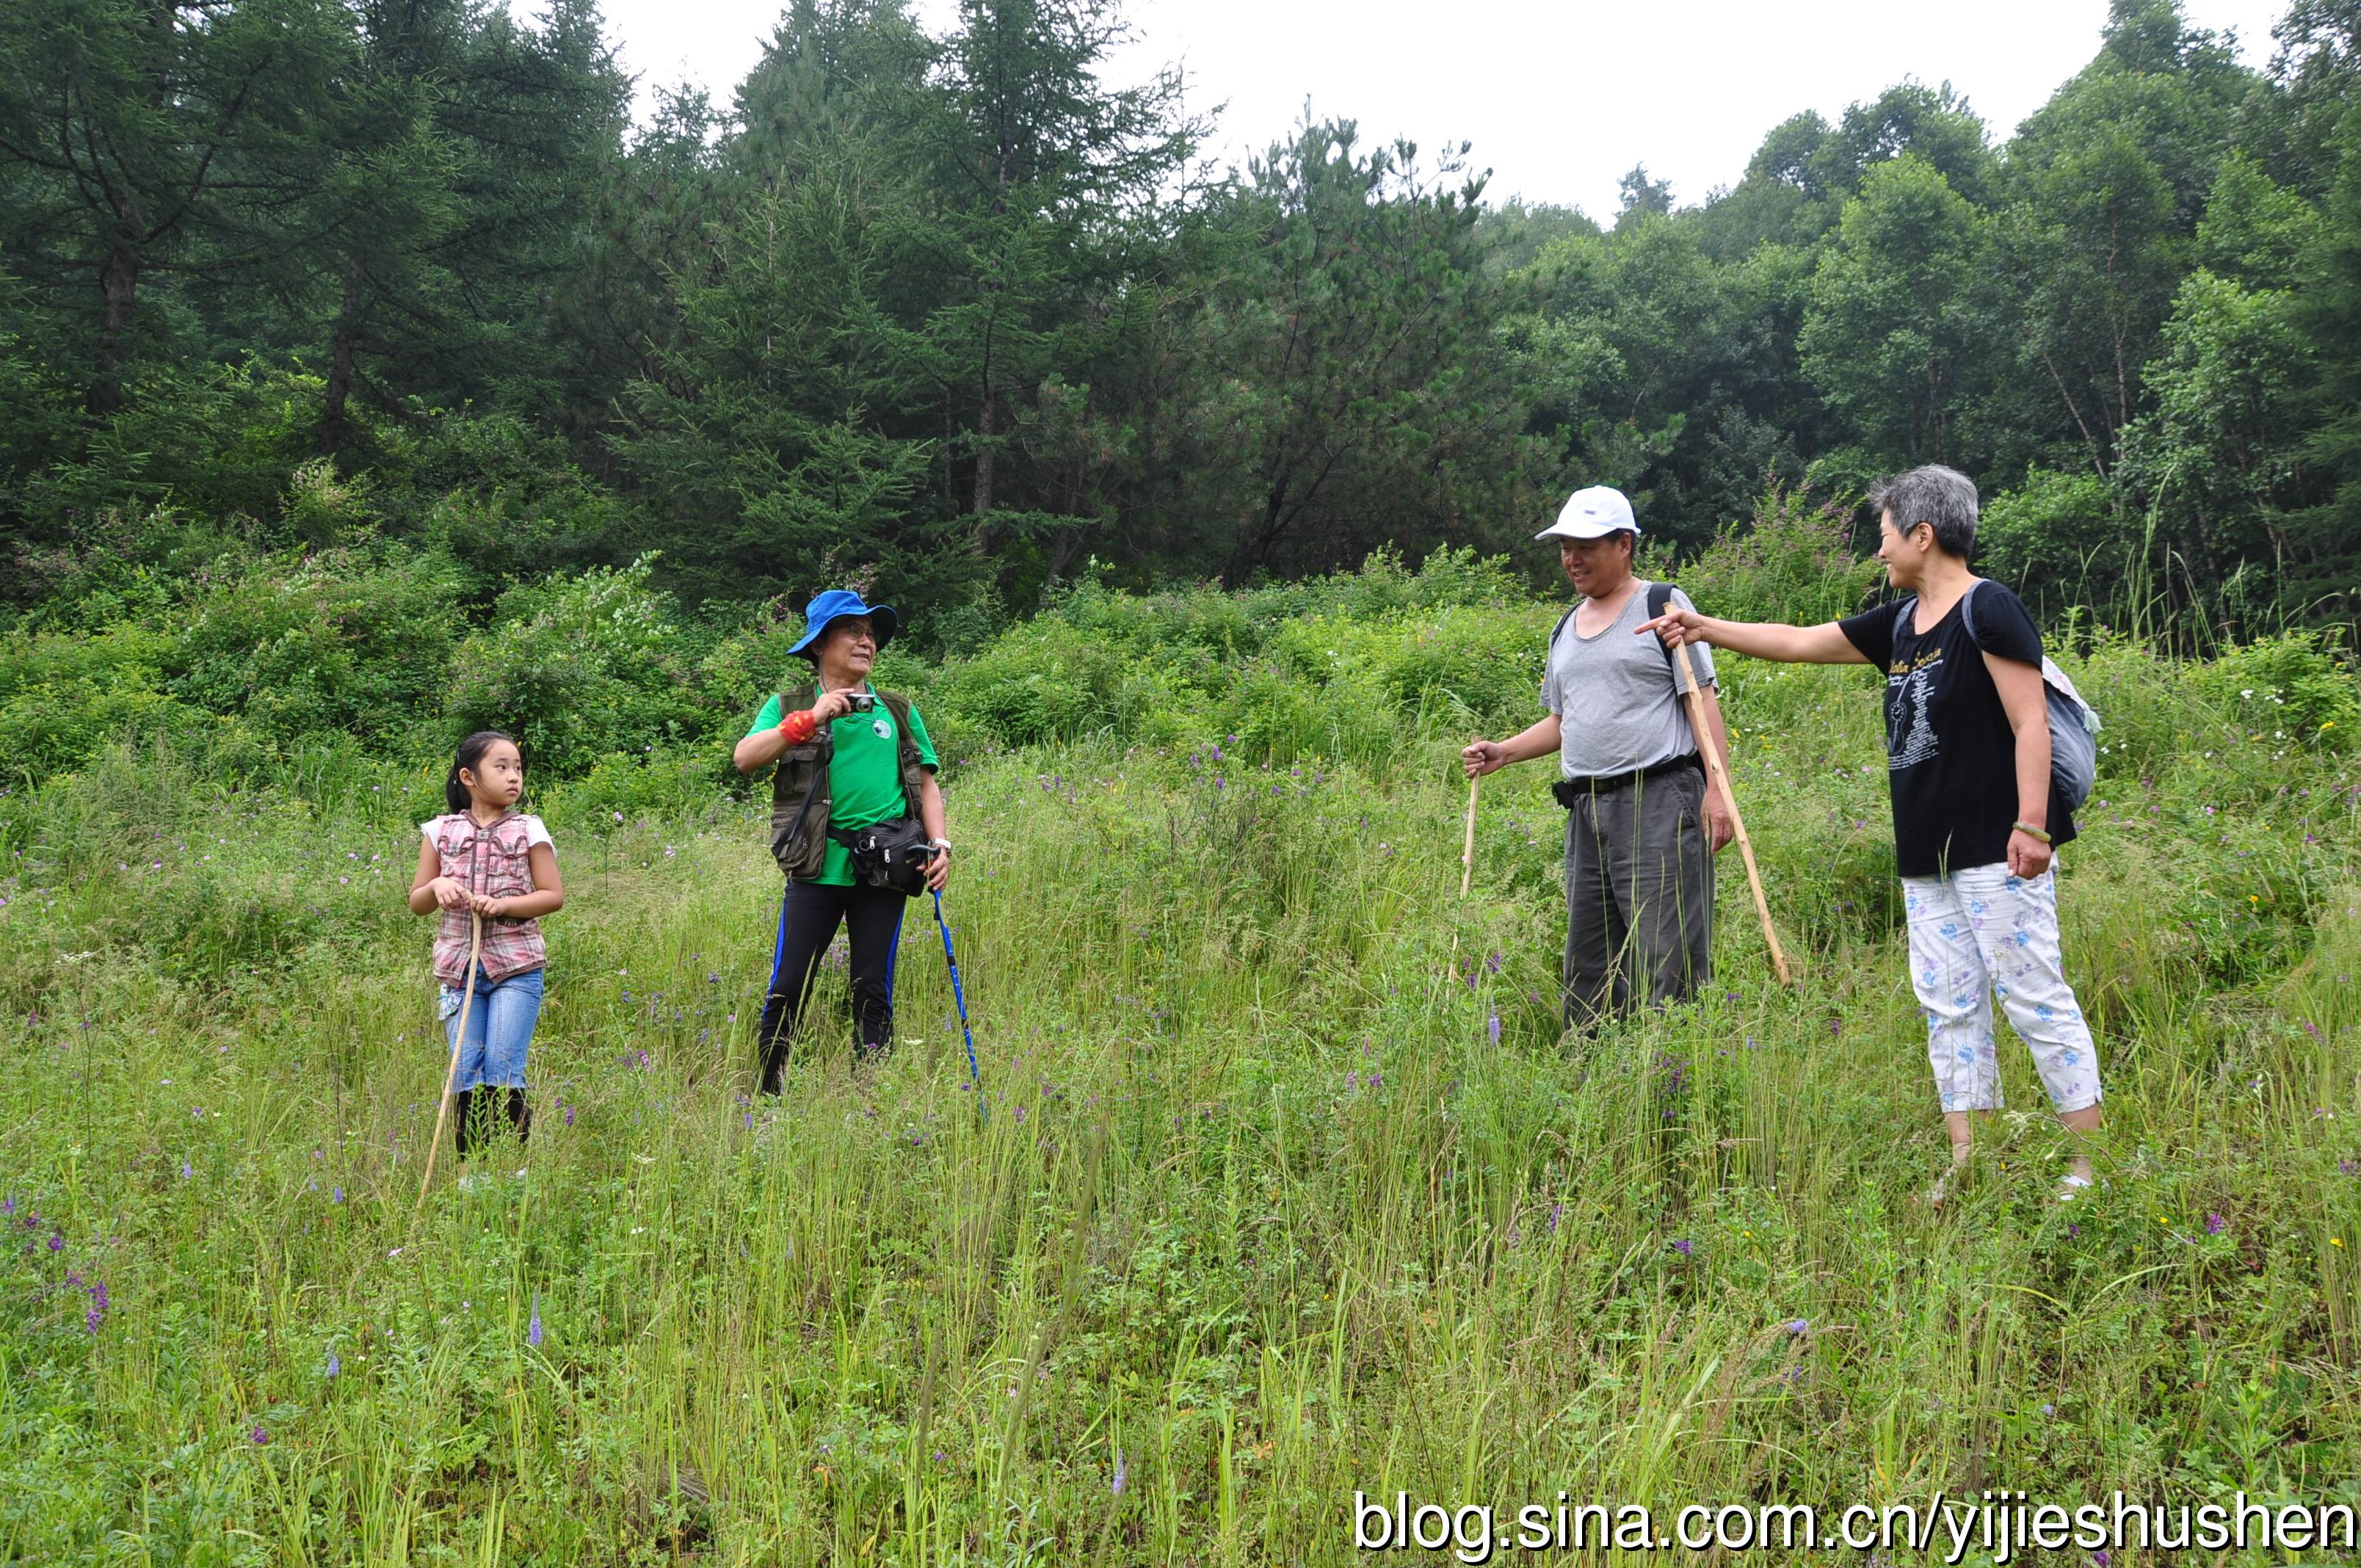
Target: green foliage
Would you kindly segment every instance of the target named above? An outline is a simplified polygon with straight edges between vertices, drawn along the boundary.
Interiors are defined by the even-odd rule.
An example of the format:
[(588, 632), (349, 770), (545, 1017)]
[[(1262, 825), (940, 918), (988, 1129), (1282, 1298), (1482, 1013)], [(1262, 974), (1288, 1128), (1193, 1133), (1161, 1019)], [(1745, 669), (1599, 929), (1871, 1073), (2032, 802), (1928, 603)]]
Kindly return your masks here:
[(483, 728), (503, 729), (516, 738), (529, 767), (569, 778), (617, 752), (642, 752), (676, 738), (695, 722), (697, 708), (684, 686), (693, 652), (664, 596), (651, 587), (653, 562), (644, 558), (620, 571), (597, 567), (576, 577), (513, 588), (501, 597), (492, 624), (461, 642), (451, 658), (445, 707), (448, 741)]
[(1874, 449), (1897, 463), (1949, 460), (1961, 455), (1966, 432), (1954, 428), (1971, 403), (1986, 321), (1975, 287), (1990, 244), (1989, 221), (1923, 159), (1906, 156), (1873, 169), (1842, 213), (1838, 239), (1819, 265), (1797, 345), (1806, 374)]
[(163, 737), (200, 747), (214, 718), (202, 709), (184, 705), (161, 689), (172, 642), (163, 634), (136, 626), (125, 626), (93, 638), (60, 634), (16, 635), (0, 643), (0, 753), (7, 756), (10, 773), (19, 781), (39, 780), (80, 765), (120, 736)]
[(1979, 518), (1976, 560), (1979, 572), (2007, 583), (2037, 612), (2059, 613), (2068, 607), (2107, 603), (2143, 551), (2136, 522), (2118, 515), (2116, 490), (2097, 476), (2036, 468), (2029, 470), (2019, 486), (1987, 499)]
[(201, 576), (175, 625), (167, 680), (172, 695), (209, 711), (240, 718), (262, 738), (284, 746), (307, 734), (343, 733), (393, 754), (416, 743), (415, 719), (441, 696), (444, 669), (459, 634), (455, 578), (445, 561), (391, 551), (337, 550), (316, 555), (259, 557)]
[(1750, 526), (1725, 528), (1708, 546), (1685, 564), (1649, 563), (1646, 575), (1676, 580), (1693, 601), (1719, 618), (1814, 626), (1854, 613), (1883, 580), (1883, 568), (1872, 560), (1856, 559), (1850, 545), (1850, 501), (1840, 499), (1812, 506), (1808, 489), (1787, 490), (1774, 483), (1759, 498)]
[(2189, 689), (2210, 702), (2256, 744), (2268, 743), (2275, 751), (2307, 750), (2345, 754), (2361, 748), (2361, 682), (2356, 682), (2349, 653), (2324, 644), (2317, 635), (2288, 632), (2226, 650), (2221, 656), (2191, 670)]
[[(2290, 554), (2311, 555), (2301, 539), (2291, 540), (2284, 516), (2302, 496), (2299, 402), (2312, 355), (2296, 323), (2290, 296), (2277, 291), (2254, 291), (2201, 269), (2183, 280), (2165, 335), (2167, 352), (2151, 369), (2149, 380), (2158, 406), (2125, 432), (2119, 478), (2126, 490), (2146, 500), (2163, 541), (2177, 552), (2183, 568), (2217, 580), (2231, 579), (2244, 563), (2267, 560), (2284, 570)], [(2252, 614), (2252, 607), (2224, 598), (2225, 607)]]
[[(1772, 984), (1735, 860), (1724, 857), (1714, 987), (1701, 999), (1576, 1040), (1556, 1032), (1562, 822), (1541, 765), (1489, 777), (1477, 800), (1474, 896), (1458, 898), (1465, 785), (1449, 764), (1473, 710), (1524, 718), (1552, 606), (1523, 599), (1498, 565), (1459, 554), (1245, 593), (1071, 591), (1005, 645), (1060, 660), (1102, 641), (1170, 693), (1129, 738), (1063, 740), (971, 758), (952, 783), (952, 920), (991, 1116), (978, 1120), (937, 939), (914, 909), (897, 973), (898, 1052), (850, 1076), (840, 970), (824, 964), (780, 1101), (747, 1092), (777, 899), (762, 814), (709, 788), (727, 740), (598, 757), (571, 782), (533, 773), (567, 883), (531, 1069), (533, 1136), (417, 1195), (446, 1058), (424, 967), (430, 927), (400, 903), (440, 772), (310, 740), (282, 767), (221, 774), (177, 745), (108, 748), (33, 789), (0, 788), (0, 1195), (8, 1201), (0, 1541), (28, 1562), (91, 1562), (126, 1540), (159, 1559), (368, 1561), (372, 1541), (452, 1560), (917, 1562), (951, 1539), (1000, 1561), (1351, 1560), (1334, 1499), (1377, 1486), (1503, 1507), (1567, 1490), (1798, 1498), (1881, 1496), (1901, 1433), (1916, 1497), (2003, 1469), (2046, 1475), (2058, 1496), (2346, 1496), (2361, 1458), (2337, 1401), (2361, 1351), (2352, 1172), (2361, 894), (2352, 753), (2294, 742), (2290, 716), (2356, 715), (2352, 674), (2319, 638), (2274, 639), (2198, 663), (2108, 633), (2065, 661), (2108, 719), (2098, 790), (2060, 872), (2066, 956), (2108, 1075), (2100, 1190), (2068, 1214), (2049, 1201), (2064, 1146), (2014, 1045), (1971, 1177), (1939, 1217), (1916, 1201), (1946, 1157), (1896, 929), (1877, 680), (1871, 673), (1723, 661), (1740, 795), (1799, 983)], [(641, 568), (554, 585), (498, 626), (560, 620), (629, 650), (670, 619)], [(22, 640), (0, 670), (13, 691), (169, 664), (169, 642), (123, 630)], [(779, 662), (785, 616), (681, 652), (687, 685), (732, 687), (735, 721)], [(946, 720), (1020, 676), (997, 642), (963, 667), (895, 669)], [(1806, 559), (1832, 522), (1790, 496), (1763, 521)], [(1288, 760), (1325, 722), (1370, 727), (1366, 740)], [(1799, 604), (1783, 555), (1760, 602)], [(1664, 1389), (1690, 1389), (1697, 1422), (1666, 1420)]]

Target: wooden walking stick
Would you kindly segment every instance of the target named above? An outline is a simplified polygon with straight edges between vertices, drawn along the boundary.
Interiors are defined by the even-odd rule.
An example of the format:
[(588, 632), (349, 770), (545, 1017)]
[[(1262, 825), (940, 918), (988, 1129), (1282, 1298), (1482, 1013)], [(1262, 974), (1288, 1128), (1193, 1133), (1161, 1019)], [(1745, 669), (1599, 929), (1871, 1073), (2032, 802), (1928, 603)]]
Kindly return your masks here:
[(1749, 883), (1778, 980), (1783, 985), (1793, 984), (1791, 972), (1774, 929), (1747, 831), (1727, 771), (1712, 741), (1696, 672), (1686, 641), (1675, 648), (1683, 674), (1687, 682), (1686, 698), (1692, 727), (1712, 778), (1731, 817)]
[(431, 1183), (441, 1138), (445, 1124), (471, 1008), (482, 934), (482, 916), (471, 910), (471, 942), (467, 961), (463, 1002), (453, 1040), (452, 1050), (435, 1125), (413, 1217), (420, 1212)]
[[(1470, 778), (1463, 844), (1463, 875), (1460, 897), (1464, 905), (1471, 889), (1475, 839), (1480, 778), (1480, 774)], [(1446, 963), (1455, 974), (1455, 955), (1461, 933), (1455, 929), (1450, 957)], [(1478, 735), (1471, 737), (1471, 744), (1482, 738)]]
[(1463, 848), (1463, 878), (1460, 896), (1464, 902), (1469, 894), (1471, 885), (1480, 775), (1470, 778)]

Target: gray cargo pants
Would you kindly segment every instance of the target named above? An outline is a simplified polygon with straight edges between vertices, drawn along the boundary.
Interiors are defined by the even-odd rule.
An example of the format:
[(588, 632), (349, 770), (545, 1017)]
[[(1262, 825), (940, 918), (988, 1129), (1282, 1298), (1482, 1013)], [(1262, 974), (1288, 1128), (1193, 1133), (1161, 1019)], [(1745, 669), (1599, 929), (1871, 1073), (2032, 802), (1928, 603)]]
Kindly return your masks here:
[(1584, 1027), (1632, 1012), (1642, 1000), (1653, 1006), (1685, 998), (1709, 981), (1715, 861), (1703, 816), (1707, 781), (1701, 771), (1681, 770), (1610, 789), (1580, 793), (1570, 808), (1565, 851), (1569, 923), (1564, 970), (1566, 1026)]

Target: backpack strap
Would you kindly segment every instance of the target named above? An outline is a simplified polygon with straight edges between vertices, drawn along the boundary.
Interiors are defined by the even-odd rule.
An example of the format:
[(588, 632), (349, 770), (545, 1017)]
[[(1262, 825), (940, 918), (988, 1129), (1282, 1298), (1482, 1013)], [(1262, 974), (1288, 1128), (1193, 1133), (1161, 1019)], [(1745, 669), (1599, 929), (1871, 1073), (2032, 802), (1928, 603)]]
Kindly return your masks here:
[[(829, 778), (829, 767), (832, 753), (832, 733), (823, 725), (813, 739), (822, 750), (811, 780), (789, 828), (790, 835), (799, 832), (818, 795), (820, 784)], [(818, 700), (818, 688), (816, 685), (780, 693), (781, 715), (808, 709)]]
[(1984, 579), (1977, 578), (1972, 580), (1963, 594), (1960, 605), (1963, 628), (1968, 633), (1972, 642), (1981, 650), (1981, 643), (1976, 635), (1972, 609), (1972, 603), (1976, 589)]
[(913, 705), (906, 695), (880, 691), (875, 694), (887, 707), (896, 726), (898, 776), (902, 785), (906, 809), (914, 819), (920, 809), (919, 795), (926, 778), (925, 764), (916, 739)]
[[(1645, 608), (1647, 620), (1653, 620), (1663, 616), (1670, 606), (1675, 586), (1668, 582), (1652, 582), (1647, 589)], [(1658, 645), (1669, 670), (1675, 669), (1675, 655), (1673, 649), (1664, 644), (1660, 637)]]
[[(1645, 596), (1645, 619), (1651, 620), (1660, 618), (1669, 607), (1675, 585), (1667, 582), (1651, 582)], [(1553, 653), (1556, 641), (1569, 622), (1573, 620), (1580, 607), (1578, 603), (1564, 613), (1554, 629), (1548, 642), (1548, 651)], [(1659, 639), (1658, 646), (1665, 660), (1668, 670), (1675, 669), (1675, 653)]]

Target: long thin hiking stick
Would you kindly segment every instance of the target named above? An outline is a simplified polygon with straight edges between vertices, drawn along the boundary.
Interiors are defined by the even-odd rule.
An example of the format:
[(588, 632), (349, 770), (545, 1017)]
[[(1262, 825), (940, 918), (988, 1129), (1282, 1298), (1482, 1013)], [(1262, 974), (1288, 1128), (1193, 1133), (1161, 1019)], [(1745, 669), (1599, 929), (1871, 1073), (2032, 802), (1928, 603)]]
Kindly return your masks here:
[(980, 1123), (988, 1121), (988, 1109), (981, 1086), (980, 1070), (967, 1014), (950, 929), (943, 915), (940, 890), (933, 890), (934, 909), (943, 941), (948, 970), (961, 1025), (973, 1091), (975, 1095)]
[[(1463, 840), (1463, 877), (1460, 895), (1463, 905), (1468, 897), (1472, 883), (1476, 828), (1481, 774), (1469, 779), (1469, 789)], [(1448, 965), (1455, 974), (1455, 956), (1461, 934), (1455, 929)], [(1481, 738), (1471, 736), (1471, 742)]]
[(431, 1183), (440, 1143), (450, 1107), (461, 1052), (470, 1014), (482, 933), (481, 915), (471, 911), (471, 938), (462, 1003), (433, 1137), (413, 1216), (421, 1210)]
[(1468, 895), (1471, 888), (1480, 775), (1470, 778), (1463, 848), (1463, 875), (1461, 896), (1463, 902)]
[(1751, 842), (1728, 774), (1712, 740), (1693, 662), (1686, 641), (1675, 649), (1688, 689), (1685, 695), (1697, 740), (1732, 822), (1752, 893), (1777, 977), (1781, 984), (1793, 984), (1790, 970), (1773, 927)]

